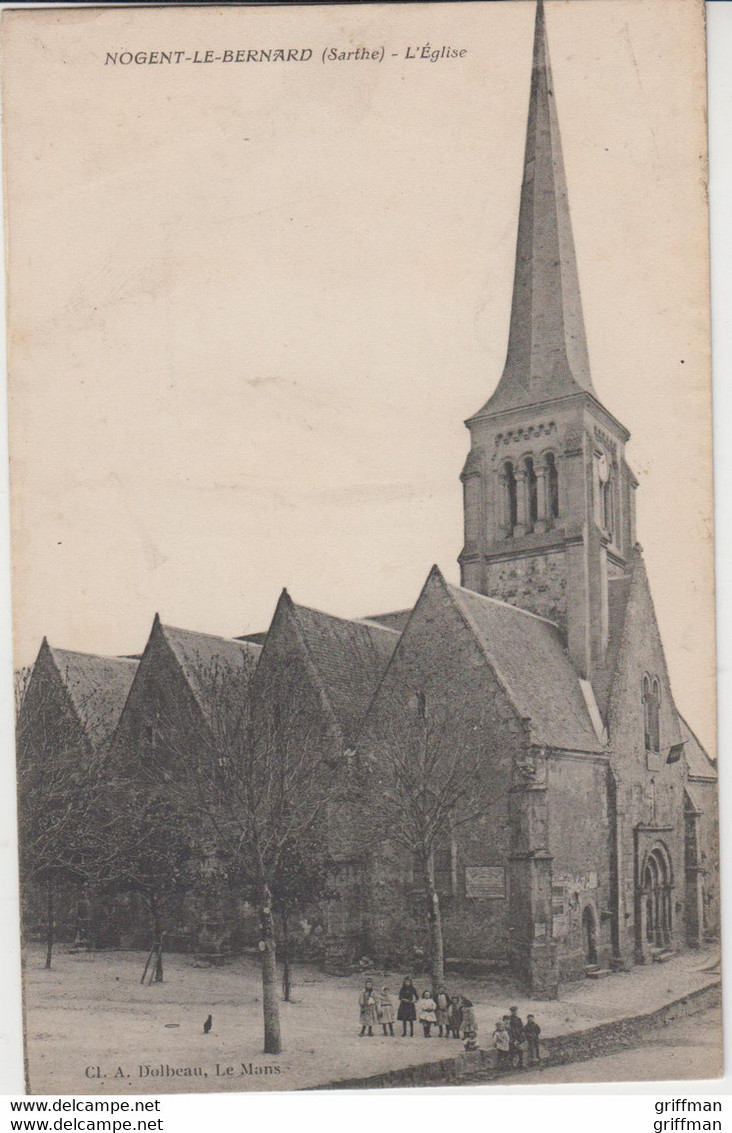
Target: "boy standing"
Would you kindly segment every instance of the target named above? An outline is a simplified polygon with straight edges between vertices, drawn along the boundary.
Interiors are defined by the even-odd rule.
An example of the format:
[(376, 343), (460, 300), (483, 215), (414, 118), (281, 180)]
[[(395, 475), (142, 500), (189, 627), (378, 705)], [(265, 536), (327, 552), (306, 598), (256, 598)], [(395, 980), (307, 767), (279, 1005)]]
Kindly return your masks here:
[(515, 1065), (519, 1068), (523, 1068), (523, 1054), (526, 1044), (526, 1038), (524, 1026), (522, 1021), (518, 1015), (518, 1008), (515, 1006), (511, 1006), (508, 1027), (511, 1043), (512, 1062), (516, 1058)]
[(539, 1036), (541, 1032), (541, 1028), (536, 1022), (533, 1014), (528, 1014), (524, 1030), (526, 1037), (528, 1049), (528, 1065), (538, 1064), (540, 1060), (539, 1045)]

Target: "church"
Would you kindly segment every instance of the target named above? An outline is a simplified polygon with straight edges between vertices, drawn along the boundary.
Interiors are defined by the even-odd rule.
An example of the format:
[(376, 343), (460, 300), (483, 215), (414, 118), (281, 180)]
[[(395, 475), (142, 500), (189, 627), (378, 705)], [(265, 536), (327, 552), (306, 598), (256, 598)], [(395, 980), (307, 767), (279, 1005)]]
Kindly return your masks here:
[[(160, 693), (206, 715), (206, 666), (213, 658), (239, 673), (243, 697), (256, 673), (284, 656), (301, 666), (335, 756), (358, 754), (373, 760), (375, 806), (379, 804), (378, 754), (393, 733), (393, 706), (417, 697), (443, 729), (437, 740), (446, 754), (457, 741), (470, 744), (481, 769), (481, 813), (470, 823), (446, 828), (434, 861), (447, 965), (478, 970), (503, 967), (518, 976), (534, 996), (555, 996), (560, 982), (662, 960), (679, 948), (696, 947), (719, 932), (718, 822), (716, 768), (675, 706), (636, 526), (636, 480), (625, 456), (630, 433), (597, 398), (590, 369), (542, 0), (538, 1), (510, 327), (505, 368), (492, 395), (467, 421), (471, 446), (463, 469), (464, 533), (458, 586), (433, 566), (413, 609), (355, 619), (339, 618), (299, 605), (284, 591), (268, 631), (234, 640), (166, 628), (156, 616), (148, 646), (138, 659), (97, 659), (42, 646), (21, 710), (28, 719), (48, 683), (78, 747), (101, 743), (139, 753), (153, 736)], [(326, 961), (401, 958), (425, 944), (417, 906), (422, 897), (408, 853), (387, 838), (366, 851), (334, 817), (332, 893), (321, 912)], [(217, 909), (202, 923), (194, 908), (181, 913), (179, 947), (208, 947), (216, 925), (233, 949), (241, 939), (237, 909)]]

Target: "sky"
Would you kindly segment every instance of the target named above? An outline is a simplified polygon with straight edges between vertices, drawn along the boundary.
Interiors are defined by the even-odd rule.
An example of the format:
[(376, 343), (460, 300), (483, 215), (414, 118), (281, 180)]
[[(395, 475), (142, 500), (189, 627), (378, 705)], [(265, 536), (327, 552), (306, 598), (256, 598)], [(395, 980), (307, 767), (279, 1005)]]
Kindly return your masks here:
[[(58, 647), (110, 654), (141, 652), (156, 611), (170, 624), (227, 636), (266, 628), (283, 585), (298, 602), (351, 617), (412, 605), (433, 562), (454, 582), (463, 529), (459, 475), (469, 444), (464, 422), (493, 392), (505, 359), (532, 50), (533, 3), (298, 8), (32, 11), (5, 13), (5, 151), (8, 210), (10, 421), (16, 662), (30, 663), (44, 634)], [(714, 747), (714, 652), (705, 96), (700, 6), (692, 0), (570, 0), (545, 6), (593, 381), (599, 399), (632, 433), (626, 452), (638, 479), (638, 524), (678, 706), (706, 744)], [(276, 47), (312, 48), (312, 60), (279, 64), (105, 65), (106, 53)], [(327, 47), (346, 52), (361, 46), (385, 58), (322, 62)], [(466, 49), (462, 58), (421, 59), (420, 47)]]

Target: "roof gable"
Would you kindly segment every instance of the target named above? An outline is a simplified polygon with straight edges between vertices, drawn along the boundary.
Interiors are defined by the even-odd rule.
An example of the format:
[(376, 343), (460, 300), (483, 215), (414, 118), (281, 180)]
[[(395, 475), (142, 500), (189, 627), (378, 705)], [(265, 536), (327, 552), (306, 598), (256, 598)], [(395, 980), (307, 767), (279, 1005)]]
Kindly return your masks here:
[(561, 632), (554, 623), (501, 601), (449, 584), (436, 571), (436, 576), (462, 614), (480, 644), (483, 653), (518, 714), (527, 721), (532, 742), (554, 748), (599, 753), (605, 749), (594, 728), (578, 677), (566, 653)]
[(684, 742), (684, 754), (689, 776), (694, 779), (704, 779), (712, 781), (717, 781), (717, 767), (683, 717), (679, 713), (679, 722), (682, 738)]
[(608, 709), (613, 680), (617, 665), (620, 646), (622, 639), (631, 582), (630, 576), (608, 580), (608, 642), (604, 662), (593, 678), (592, 683), (600, 712), (605, 716)]
[(229, 701), (245, 696), (263, 647), (251, 642), (214, 636), (170, 626), (158, 621), (159, 630), (189, 686), (209, 726), (215, 727), (221, 708), (228, 712), (232, 705), (216, 703), (222, 695)]
[(386, 669), (399, 639), (397, 631), (370, 621), (337, 617), (293, 603), (292, 611), (302, 638), (346, 743), (353, 743), (378, 685)]
[(346, 746), (355, 743), (361, 724), (378, 685), (399, 640), (399, 634), (394, 630), (366, 619), (348, 619), (334, 616), (293, 602), (285, 589), (279, 599), (267, 637), (259, 673), (263, 681), (276, 657), (290, 653), (290, 665), (296, 662), (291, 650), (301, 659), (322, 709)]
[(625, 598), (624, 615), (607, 688), (606, 715), (612, 744), (614, 727), (627, 728), (629, 714), (628, 697), (632, 696), (636, 712), (641, 704), (643, 672), (650, 672), (659, 678), (662, 694), (661, 731), (661, 750), (666, 751), (682, 742), (683, 738), (670, 684), (664, 651), (642, 554), (639, 547), (635, 550)]
[(68, 651), (49, 647), (49, 655), (69, 696), (75, 712), (93, 748), (105, 745), (112, 737), (127, 699), (138, 665), (138, 661)]

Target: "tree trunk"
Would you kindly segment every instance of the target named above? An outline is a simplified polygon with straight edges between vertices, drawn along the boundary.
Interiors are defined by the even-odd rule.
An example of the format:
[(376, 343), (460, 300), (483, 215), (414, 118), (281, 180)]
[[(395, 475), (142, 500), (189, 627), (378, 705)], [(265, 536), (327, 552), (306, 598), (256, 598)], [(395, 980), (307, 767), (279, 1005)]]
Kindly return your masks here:
[(154, 934), (156, 949), (156, 960), (152, 982), (163, 982), (163, 933), (159, 915), (156, 908), (154, 908)]
[(444, 948), (439, 897), (434, 887), (430, 895), (430, 906), (429, 920), (430, 932), (430, 967), (432, 979), (433, 997), (436, 992), (438, 986), (444, 982)]
[(88, 947), (87, 933), (88, 913), (87, 887), (85, 882), (81, 882), (77, 887), (76, 926), (74, 944), (74, 948), (81, 948)]
[(272, 901), (269, 887), (265, 885), (262, 889), (259, 908), (262, 937), (260, 944), (262, 959), (262, 981), (264, 1032), (264, 1052), (270, 1054), (279, 1054), (282, 1050), (277, 989), (276, 944), (274, 921), (272, 913)]
[(283, 938), (282, 945), (283, 965), (282, 988), (283, 997), (284, 1001), (289, 1002), (291, 994), (290, 944), (288, 918), (287, 913), (283, 910), (282, 917), (282, 922)]
[(140, 982), (143, 986), (144, 985), (147, 975), (149, 967), (156, 950), (156, 946), (154, 942), (148, 955), (146, 963), (144, 967)]
[(439, 897), (435, 884), (433, 855), (426, 849), (422, 856), (422, 866), (429, 931), (429, 965), (432, 982), (433, 998), (439, 984), (444, 983), (444, 948)]
[(47, 882), (47, 914), (46, 937), (47, 948), (46, 952), (45, 969), (50, 970), (52, 962), (52, 956), (55, 937), (54, 898), (54, 886), (52, 877), (49, 875)]

